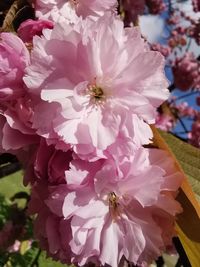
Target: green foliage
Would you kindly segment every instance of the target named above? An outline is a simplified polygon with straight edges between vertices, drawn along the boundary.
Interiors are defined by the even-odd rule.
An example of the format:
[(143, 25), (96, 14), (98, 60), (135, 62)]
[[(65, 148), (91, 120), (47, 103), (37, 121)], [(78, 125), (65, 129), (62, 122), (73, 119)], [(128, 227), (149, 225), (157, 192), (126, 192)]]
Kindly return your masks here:
[(8, 253), (4, 253), (4, 255), (1, 255), (0, 260), (0, 267), (63, 267), (68, 266), (58, 262), (54, 261), (51, 259), (46, 257), (46, 253), (41, 251), (38, 246), (36, 241), (32, 242), (31, 246), (30, 247), (30, 242), (27, 240), (21, 243), (19, 252)]
[(35, 258), (37, 257), (39, 250), (36, 246), (32, 245), (31, 248), (26, 251), (23, 255), (18, 252), (10, 253), (9, 252), (9, 256), (6, 262), (5, 267), (33, 267), (37, 265), (34, 265)]
[(1, 179), (0, 180), (0, 194), (4, 195), (5, 197), (10, 198), (14, 196), (17, 193), (22, 191), (29, 192), (29, 188), (24, 186), (23, 184), (23, 180), (22, 178), (23, 174), (20, 170), (19, 172), (13, 174), (5, 177)]
[(200, 149), (196, 148), (195, 147), (184, 142), (177, 138), (172, 135), (162, 131), (158, 131), (174, 155), (181, 166), (184, 172), (188, 178), (190, 184), (195, 194), (199, 201), (200, 199)]
[(154, 145), (165, 150), (169, 152), (174, 159), (178, 170), (182, 172), (184, 178), (183, 180), (182, 187), (178, 195), (177, 200), (182, 204), (183, 212), (177, 217), (177, 230), (178, 236), (187, 255), (192, 266), (193, 267), (199, 267), (200, 259), (200, 205), (199, 201), (200, 197), (199, 191), (200, 179), (200, 150), (184, 142), (170, 134), (156, 129), (152, 127), (154, 134)]
[(8, 219), (10, 215), (10, 208), (8, 202), (3, 195), (0, 194), (0, 228), (1, 230), (3, 226)]
[(58, 262), (54, 261), (50, 258), (46, 258), (46, 253), (40, 250), (36, 241), (34, 241), (33, 232), (33, 227), (32, 218), (25, 215), (25, 210), (29, 196), (29, 188), (23, 186), (22, 172), (18, 172), (8, 176), (0, 179), (0, 231), (6, 222), (12, 218), (13, 211), (18, 213), (24, 212), (25, 219), (25, 223), (23, 227), (23, 234), (19, 237), (20, 241), (20, 249), (16, 252), (9, 252), (6, 250), (0, 252), (0, 267), (66, 267), (68, 266)]
[(42, 252), (39, 258), (38, 264), (39, 262), (39, 267), (68, 267), (66, 266), (71, 267), (73, 267), (73, 265), (66, 265), (59, 262), (54, 261), (50, 258), (48, 258), (46, 257), (46, 253), (44, 252)]

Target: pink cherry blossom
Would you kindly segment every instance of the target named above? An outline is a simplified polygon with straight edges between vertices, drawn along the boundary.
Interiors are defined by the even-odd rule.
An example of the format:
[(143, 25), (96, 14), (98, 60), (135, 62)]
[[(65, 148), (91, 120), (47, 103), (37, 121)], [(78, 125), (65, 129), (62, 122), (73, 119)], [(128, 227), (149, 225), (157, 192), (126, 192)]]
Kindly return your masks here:
[[(66, 220), (71, 220), (72, 239), (69, 243), (72, 251), (72, 260), (82, 266), (93, 259), (103, 265), (107, 264), (113, 267), (117, 267), (123, 255), (129, 261), (135, 264), (140, 263), (144, 261), (149, 262), (158, 256), (165, 247), (171, 243), (171, 238), (174, 234), (173, 224), (174, 222), (174, 215), (181, 211), (179, 203), (174, 200), (174, 193), (180, 185), (182, 180), (181, 174), (176, 171), (170, 159), (165, 152), (157, 150), (147, 150), (142, 148), (136, 152), (134, 157), (125, 160), (120, 164), (119, 168), (111, 161), (105, 161), (101, 168), (94, 175), (90, 175), (81, 176), (80, 168), (77, 168), (76, 175), (72, 174), (77, 180), (71, 180), (74, 185), (72, 192), (67, 192), (64, 202), (63, 209), (63, 213)], [(53, 204), (54, 200), (48, 199), (49, 208)], [(70, 170), (66, 176), (66, 182), (70, 176)], [(81, 179), (81, 187), (76, 185), (80, 184)]]
[(198, 149), (200, 146), (200, 113), (193, 122), (191, 132), (190, 132), (188, 137), (189, 141), (189, 143), (197, 147)]
[(29, 53), (27, 49), (22, 40), (13, 34), (9, 33), (1, 33), (0, 49), (1, 51), (1, 59), (0, 66), (1, 70), (0, 75), (1, 79), (0, 84), (0, 122), (1, 126), (0, 130), (1, 140), (0, 151), (8, 150), (12, 152), (19, 149), (24, 148), (28, 145), (37, 142), (37, 136), (35, 135), (35, 131), (32, 127), (33, 104), (31, 99), (27, 92), (27, 89), (23, 81), (23, 77), (25, 68), (29, 65), (30, 61)]
[(156, 127), (160, 129), (165, 131), (169, 131), (173, 128), (174, 124), (174, 120), (173, 119), (170, 115), (166, 114), (159, 114), (158, 112), (157, 116), (155, 126), (156, 124)]
[(5, 106), (1, 107), (1, 103), (0, 106), (1, 110), (0, 111), (0, 122), (1, 126), (0, 130), (1, 140), (0, 150), (7, 151), (11, 153), (16, 153), (20, 149), (26, 150), (29, 145), (39, 142), (39, 138), (36, 134), (35, 129), (32, 128), (33, 104), (31, 100), (28, 95), (24, 95), (24, 97), (17, 98), (17, 99), (10, 102)]
[(152, 50), (157, 51), (159, 51), (164, 57), (168, 57), (169, 56), (171, 52), (171, 48), (169, 46), (158, 44), (160, 43), (155, 43), (151, 44), (151, 46)]
[(24, 94), (23, 86), (23, 82), (22, 78), (24, 74), (24, 69), (29, 63), (30, 58), (29, 53), (26, 47), (19, 37), (11, 33), (1, 33), (0, 36), (0, 105), (4, 104), (6, 100), (9, 101)]
[(9, 253), (18, 252), (20, 249), (21, 242), (19, 240), (15, 240), (14, 244), (9, 247), (8, 247), (7, 251), (11, 252)]
[(18, 29), (18, 36), (25, 42), (32, 42), (33, 36), (37, 35), (41, 36), (42, 34), (42, 30), (46, 28), (48, 29), (52, 29), (54, 25), (52, 21), (44, 20), (34, 20), (28, 19), (22, 23)]
[[(200, 20), (196, 20), (198, 21), (194, 21), (191, 26), (190, 26), (188, 30), (189, 32), (190, 37), (194, 38), (194, 39), (199, 46), (200, 44)], [(199, 4), (200, 6), (200, 3)]]
[(80, 266), (90, 262), (117, 267), (123, 257), (136, 264), (149, 263), (171, 244), (171, 238), (175, 234), (174, 227), (175, 215), (181, 211), (180, 205), (174, 199), (182, 180), (182, 175), (176, 171), (172, 161), (166, 152), (156, 149), (147, 149), (141, 148), (133, 155), (125, 157), (119, 163), (112, 159), (102, 159), (95, 162), (89, 162), (79, 159), (77, 155), (73, 153), (58, 151), (52, 146), (48, 146), (42, 139), (35, 158), (33, 170), (35, 177), (32, 187), (31, 200), (29, 204), (29, 213), (38, 215), (35, 222), (35, 236), (39, 239), (41, 247), (46, 250), (49, 256), (68, 264), (72, 262)]
[(31, 66), (26, 69), (27, 73), (24, 80), (31, 93), (41, 97), (42, 101), (36, 107), (34, 111), (33, 127), (38, 129), (37, 133), (42, 136), (55, 141), (55, 143), (61, 142), (72, 145), (77, 153), (82, 145), (82, 150), (98, 154), (105, 150), (122, 136), (138, 146), (149, 143), (152, 136), (151, 130), (146, 123), (154, 123), (156, 114), (156, 108), (168, 97), (167, 82), (163, 71), (164, 59), (159, 52), (150, 51), (141, 36), (138, 28), (124, 30), (122, 22), (109, 14), (90, 24), (87, 20), (76, 25), (62, 24), (57, 24), (52, 31), (45, 32), (45, 37), (34, 37)]
[(117, 5), (117, 1), (115, 0), (35, 0), (35, 2), (36, 16), (40, 18), (46, 18), (57, 22), (66, 19), (70, 22), (73, 22), (77, 20), (77, 16), (83, 16), (81, 17), (85, 18), (88, 16), (96, 17), (103, 16), (106, 11), (115, 11)]
[(193, 9), (195, 12), (199, 12), (200, 10), (200, 1), (198, 0), (192, 0)]
[(199, 71), (199, 62), (197, 61), (192, 53), (187, 53), (181, 58), (176, 58), (173, 68), (174, 82), (176, 86), (177, 87), (181, 90), (184, 91), (188, 90), (191, 88), (196, 88), (200, 86)]
[(189, 102), (182, 101), (184, 102), (176, 103), (177, 102), (172, 103), (170, 107), (174, 109), (177, 113), (178, 111), (179, 116), (184, 117), (189, 117), (194, 119), (198, 114), (198, 111), (196, 110), (187, 103)]

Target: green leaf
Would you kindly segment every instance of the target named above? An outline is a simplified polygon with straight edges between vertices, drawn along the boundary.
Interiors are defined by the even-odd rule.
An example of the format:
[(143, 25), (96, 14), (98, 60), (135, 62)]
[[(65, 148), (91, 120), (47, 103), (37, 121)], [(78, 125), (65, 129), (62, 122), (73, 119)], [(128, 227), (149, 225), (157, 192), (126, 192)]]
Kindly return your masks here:
[[(31, 248), (27, 250), (28, 246), (28, 240), (22, 241), (19, 253), (10, 253), (9, 258), (7, 260), (1, 257), (3, 255), (0, 255), (0, 267), (5, 265), (1, 265), (1, 259), (2, 263), (6, 261), (6, 266), (17, 267), (33, 267), (37, 266), (38, 261), (38, 267), (69, 267), (69, 266), (53, 260), (51, 258), (47, 258), (45, 252), (41, 252), (38, 258), (40, 250), (38, 247), (36, 242), (33, 242)], [(10, 212), (9, 213), (11, 202), (6, 199), (7, 198), (25, 197), (28, 196), (23, 192), (29, 192), (29, 188), (23, 186), (23, 174), (21, 171), (0, 179), (0, 223), (2, 214), (2, 225), (4, 224), (9, 216)], [(28, 235), (25, 237), (32, 239), (32, 221), (28, 220), (25, 226), (26, 232), (28, 231)], [(37, 260), (36, 265), (35, 262), (36, 258)], [(74, 265), (70, 265), (71, 267)]]
[(43, 251), (40, 256), (38, 261), (39, 265), (39, 267), (72, 267), (75, 265), (69, 265), (63, 264), (57, 261), (53, 261), (51, 258), (47, 258), (46, 255), (45, 251), (44, 253)]
[(177, 199), (181, 204), (183, 208), (183, 212), (178, 216), (176, 229), (179, 237), (189, 259), (192, 267), (199, 267), (200, 259), (200, 204), (198, 200), (200, 199), (200, 150), (186, 143), (175, 137), (171, 134), (167, 133), (152, 127), (154, 134), (154, 145), (165, 150), (169, 152), (174, 159), (178, 170), (182, 172), (184, 179), (181, 189), (178, 195)]
[(165, 141), (168, 145), (178, 161), (187, 177), (189, 178), (188, 180), (192, 188), (195, 193), (197, 198), (200, 200), (200, 149), (197, 148), (189, 144), (184, 142), (170, 134), (163, 132), (159, 131), (161, 136), (163, 137)]
[(23, 183), (23, 172), (21, 171), (14, 173), (11, 175), (5, 177), (1, 179), (0, 180), (0, 194), (4, 195), (5, 197), (9, 198), (13, 197), (16, 193), (21, 192), (19, 191), (29, 192), (29, 188), (24, 186)]
[(10, 216), (10, 203), (6, 200), (4, 196), (0, 194), (0, 231), (1, 229), (6, 222)]
[(29, 250), (30, 246), (30, 241), (29, 240), (25, 240), (21, 242), (20, 247), (20, 254), (23, 255)]
[[(29, 193), (30, 190), (29, 187), (25, 187), (23, 184), (23, 173), (22, 171), (18, 171), (18, 172), (11, 174), (13, 175), (6, 176), (0, 179), (0, 194), (4, 195), (6, 198), (11, 199), (13, 198), (11, 197), (18, 196), (19, 191), (20, 192)], [(25, 199), (15, 199), (15, 203), (17, 203), (19, 208), (24, 208), (25, 204), (26, 206), (27, 200)], [(13, 199), (14, 201), (14, 198)]]
[(182, 189), (185, 194), (194, 207), (200, 219), (200, 205), (199, 201), (200, 197), (200, 150), (183, 141), (168, 133), (157, 129), (152, 127), (154, 134), (154, 144), (158, 147), (163, 149), (169, 152), (174, 159), (178, 169), (182, 172), (185, 178), (182, 185)]
[(25, 252), (26, 253), (20, 256), (24, 259), (25, 265), (27, 267), (32, 266), (32, 267), (34, 266), (33, 262), (34, 264), (35, 259), (37, 259), (40, 252), (40, 248), (39, 250), (38, 246), (36, 242), (32, 242), (34, 243), (32, 244), (30, 249)]

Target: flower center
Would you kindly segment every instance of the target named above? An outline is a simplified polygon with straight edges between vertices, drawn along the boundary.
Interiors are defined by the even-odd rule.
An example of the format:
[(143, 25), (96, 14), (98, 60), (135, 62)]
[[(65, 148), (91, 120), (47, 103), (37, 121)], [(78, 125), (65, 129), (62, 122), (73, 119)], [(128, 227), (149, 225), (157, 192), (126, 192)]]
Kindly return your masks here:
[(114, 192), (110, 192), (108, 197), (109, 199), (109, 204), (110, 208), (114, 209), (115, 210), (116, 210), (119, 204), (118, 202), (118, 198), (116, 194)]
[(111, 192), (108, 194), (108, 198), (110, 213), (111, 215), (113, 220), (115, 221), (116, 219), (120, 217), (120, 205), (118, 199), (119, 201), (119, 197), (113, 192)]
[(103, 91), (102, 88), (96, 85), (90, 85), (88, 89), (89, 91), (89, 93), (93, 100), (95, 100), (95, 102), (100, 102), (105, 99), (105, 96)]

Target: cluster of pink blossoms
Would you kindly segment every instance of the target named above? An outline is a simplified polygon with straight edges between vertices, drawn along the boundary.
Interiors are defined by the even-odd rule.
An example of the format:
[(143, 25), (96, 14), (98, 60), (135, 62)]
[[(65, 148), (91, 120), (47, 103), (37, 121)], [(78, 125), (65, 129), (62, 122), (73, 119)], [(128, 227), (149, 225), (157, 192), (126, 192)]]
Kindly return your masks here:
[(168, 114), (162, 113), (163, 114), (159, 113), (158, 113), (156, 118), (156, 122), (155, 123), (156, 127), (164, 131), (171, 131), (175, 124), (174, 119), (173, 117)]
[(200, 88), (200, 66), (199, 61), (195, 58), (193, 53), (186, 53), (183, 57), (179, 58), (176, 58), (173, 67), (174, 82), (177, 88), (178, 87), (181, 91), (186, 91), (192, 88)]
[(151, 49), (155, 51), (159, 51), (164, 57), (168, 57), (169, 56), (171, 52), (171, 48), (170, 47), (166, 45), (162, 45), (158, 43), (155, 43), (151, 44)]
[(189, 143), (199, 148), (200, 148), (200, 112), (199, 112), (192, 125), (192, 127), (191, 131), (188, 135), (190, 136), (188, 136), (189, 140)]
[(195, 12), (199, 12), (200, 10), (200, 1), (198, 0), (192, 0), (193, 9)]
[(139, 28), (124, 28), (123, 22), (115, 14), (116, 2), (111, 0), (97, 1), (49, 1), (40, 0), (34, 2), (38, 14), (43, 14), (45, 18), (54, 18), (54, 23), (26, 21), (19, 29), (19, 35), (24, 41), (10, 33), (2, 33), (0, 43), (1, 55), (0, 72), (1, 78), (0, 97), (1, 151), (15, 153), (23, 163), (25, 168), (24, 182), (32, 187), (31, 200), (29, 204), (29, 213), (38, 215), (35, 222), (35, 235), (39, 239), (41, 247), (52, 257), (66, 263), (72, 263), (82, 266), (90, 262), (102, 265), (116, 267), (125, 260), (142, 266), (152, 261), (171, 246), (171, 240), (175, 233), (174, 228), (175, 216), (181, 212), (181, 207), (175, 198), (182, 181), (182, 176), (176, 169), (172, 160), (166, 152), (156, 149), (142, 147), (152, 142), (153, 135), (149, 124), (155, 123), (157, 108), (169, 95), (167, 88), (168, 84), (164, 74), (164, 58), (159, 52), (151, 51), (141, 36)]
[(148, 9), (148, 12), (151, 14), (157, 15), (163, 12), (166, 8), (166, 6), (163, 0), (121, 0), (121, 3), (120, 3), (124, 13), (124, 21), (126, 25), (128, 25), (132, 23), (137, 23), (138, 15), (142, 15), (144, 13), (145, 9)]

